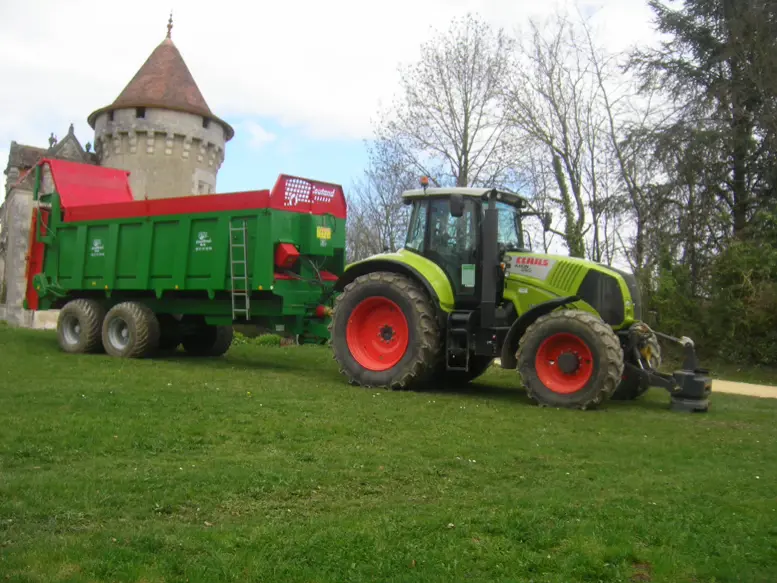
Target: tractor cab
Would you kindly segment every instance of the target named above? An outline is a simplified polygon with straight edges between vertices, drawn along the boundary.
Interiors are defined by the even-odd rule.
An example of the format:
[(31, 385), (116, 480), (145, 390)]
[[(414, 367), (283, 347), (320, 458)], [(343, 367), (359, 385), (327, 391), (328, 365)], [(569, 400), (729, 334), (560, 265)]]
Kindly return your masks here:
[[(524, 199), (511, 192), (484, 188), (426, 188), (407, 191), (403, 194), (403, 201), (412, 207), (406, 240), (404, 248), (431, 260), (443, 269), (451, 283), (457, 308), (471, 309), (481, 305), (483, 270), (495, 268), (499, 264), (501, 256), (508, 252), (519, 252), (528, 250), (522, 226)], [(495, 226), (487, 227), (486, 212), (493, 205)]]

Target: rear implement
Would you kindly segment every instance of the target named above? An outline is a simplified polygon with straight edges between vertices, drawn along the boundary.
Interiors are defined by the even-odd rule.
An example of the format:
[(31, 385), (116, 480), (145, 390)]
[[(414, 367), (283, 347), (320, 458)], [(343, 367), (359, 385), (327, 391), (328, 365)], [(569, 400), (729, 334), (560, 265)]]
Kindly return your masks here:
[(344, 269), (346, 204), (341, 186), (281, 174), (272, 190), (134, 201), (125, 171), (47, 159), (35, 166), (34, 210), (32, 223), (26, 308), (35, 310), (60, 309), (58, 329), (61, 348), (70, 352), (106, 351), (120, 357), (140, 357), (182, 345), (189, 353), (200, 355), (221, 355), (230, 347), (233, 324), (253, 324), (263, 329), (298, 337), (301, 342), (323, 343), (328, 339), (329, 299), (335, 282)]

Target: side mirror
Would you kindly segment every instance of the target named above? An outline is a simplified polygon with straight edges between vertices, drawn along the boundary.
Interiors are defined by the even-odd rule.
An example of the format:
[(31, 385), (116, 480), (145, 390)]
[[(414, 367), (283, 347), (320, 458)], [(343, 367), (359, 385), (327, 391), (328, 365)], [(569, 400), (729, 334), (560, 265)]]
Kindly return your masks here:
[(451, 194), (449, 202), (451, 216), (456, 217), (462, 217), (464, 213), (464, 201), (462, 195), (458, 194)]
[(552, 215), (550, 212), (546, 212), (542, 217), (542, 221), (543, 227), (546, 232), (550, 230), (551, 229), (552, 219)]

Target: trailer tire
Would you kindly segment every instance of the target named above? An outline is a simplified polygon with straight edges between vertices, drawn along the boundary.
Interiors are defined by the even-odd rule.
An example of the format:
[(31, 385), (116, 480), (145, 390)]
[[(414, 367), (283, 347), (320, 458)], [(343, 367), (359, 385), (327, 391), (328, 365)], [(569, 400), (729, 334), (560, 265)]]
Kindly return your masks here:
[(185, 336), (182, 341), (183, 346), (186, 352), (192, 356), (209, 357), (216, 357), (224, 355), (230, 349), (234, 335), (233, 326), (220, 326), (206, 325), (198, 329), (197, 333)]
[[(412, 390), (427, 382), (435, 371), (441, 349), (441, 339), (432, 301), (418, 284), (404, 275), (390, 272), (373, 272), (358, 277), (344, 288), (343, 293), (336, 298), (330, 326), (331, 343), (335, 360), (350, 383), (366, 387), (378, 387), (399, 390)], [(380, 344), (373, 341), (373, 335), (381, 338)]]
[(529, 397), (539, 405), (564, 408), (583, 409), (594, 408), (611, 397), (621, 379), (624, 368), (623, 352), (617, 336), (601, 318), (588, 312), (577, 310), (557, 310), (539, 318), (529, 326), (520, 341), (517, 353), (518, 369)]
[(107, 353), (112, 356), (122, 358), (142, 358), (149, 355), (158, 349), (160, 337), (160, 327), (158, 319), (152, 310), (143, 304), (136, 302), (123, 302), (110, 309), (106, 315), (102, 327), (102, 336), (103, 344)]
[(64, 352), (72, 354), (97, 353), (103, 350), (101, 334), (102, 323), (105, 316), (105, 309), (99, 302), (89, 299), (76, 299), (67, 303), (60, 311), (57, 324), (57, 333), (59, 345)]
[(160, 338), (158, 348), (159, 352), (172, 352), (176, 350), (183, 340), (183, 336), (180, 323), (173, 315), (165, 313), (156, 314), (160, 325)]

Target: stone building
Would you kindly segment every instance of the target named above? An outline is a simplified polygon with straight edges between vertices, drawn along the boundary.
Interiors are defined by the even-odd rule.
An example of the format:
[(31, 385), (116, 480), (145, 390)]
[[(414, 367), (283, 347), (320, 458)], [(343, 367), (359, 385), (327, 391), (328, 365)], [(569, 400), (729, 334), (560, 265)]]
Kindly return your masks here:
[(26, 287), (26, 269), (33, 201), (34, 176), (30, 171), (40, 158), (56, 158), (98, 165), (98, 158), (91, 150), (88, 142), (84, 148), (75, 136), (73, 124), (61, 142), (52, 134), (49, 139), (49, 148), (40, 148), (11, 142), (8, 162), (4, 172), (6, 176), (6, 197), (0, 208), (0, 318), (13, 324), (28, 327), (52, 327), (56, 322), (56, 314), (33, 313), (22, 308)]
[(26, 260), (32, 207), (32, 175), (27, 173), (41, 157), (64, 159), (122, 169), (130, 172), (130, 186), (136, 199), (167, 198), (216, 192), (217, 175), (225, 156), (225, 145), (234, 135), (234, 128), (211, 112), (193, 77), (171, 37), (172, 18), (168, 23), (166, 36), (112, 103), (92, 112), (86, 120), (94, 130), (94, 152), (89, 142), (83, 148), (74, 133), (72, 123), (65, 139), (57, 140), (52, 133), (48, 149), (11, 142), (6, 170), (6, 197), (0, 209), (0, 317), (15, 325), (30, 327), (54, 327), (57, 313), (32, 313), (22, 308), (26, 285)]

